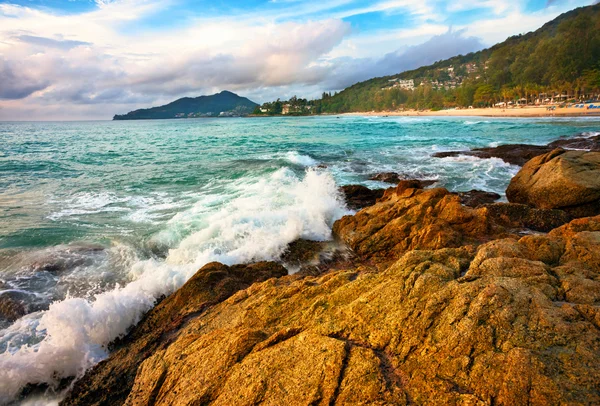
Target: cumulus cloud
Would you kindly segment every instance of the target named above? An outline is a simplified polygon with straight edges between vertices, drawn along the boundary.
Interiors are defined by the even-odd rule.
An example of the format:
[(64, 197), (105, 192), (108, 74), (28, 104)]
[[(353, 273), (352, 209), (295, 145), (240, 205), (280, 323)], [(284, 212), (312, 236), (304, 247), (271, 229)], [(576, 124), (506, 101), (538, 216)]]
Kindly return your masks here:
[[(362, 7), (352, 0), (324, 0), (317, 3), (288, 0), (265, 12), (254, 10), (243, 15), (189, 16), (183, 21), (166, 29), (154, 29), (147, 23), (170, 7), (177, 8), (176, 0), (94, 0), (98, 7), (94, 11), (70, 15), (4, 3), (0, 5), (0, 119), (63, 118), (104, 118), (138, 108), (165, 103), (179, 97), (213, 93), (225, 89), (249, 96), (260, 102), (296, 94), (306, 97), (314, 97), (324, 90), (339, 90), (349, 85), (372, 77), (397, 73), (459, 54), (463, 54), (483, 48), (482, 41), (472, 36), (483, 37), (487, 44), (503, 40), (517, 29), (537, 28), (561, 11), (557, 1), (548, 13), (524, 16), (516, 3), (497, 0), (444, 2), (440, 0), (381, 0)], [(365, 33), (354, 31), (344, 17), (379, 13), (410, 16), (411, 26), (402, 26)], [(491, 19), (449, 30), (442, 14), (453, 10), (458, 12), (483, 8), (493, 13)]]
[(44, 89), (49, 85), (49, 82), (39, 78), (34, 75), (28, 73), (26, 69), (20, 64), (16, 62), (9, 61), (4, 58), (0, 58), (0, 99), (10, 100), (21, 99), (26, 97), (37, 91)]
[(412, 46), (389, 53), (379, 59), (371, 58), (354, 59), (350, 58), (341, 58), (333, 62), (337, 67), (327, 84), (329, 90), (334, 90), (344, 88), (354, 83), (378, 76), (384, 76), (398, 73), (408, 70), (431, 64), (437, 61), (461, 54), (466, 54), (486, 48), (479, 38), (465, 35), (466, 29), (454, 31), (450, 28), (446, 33), (434, 36), (421, 44)]

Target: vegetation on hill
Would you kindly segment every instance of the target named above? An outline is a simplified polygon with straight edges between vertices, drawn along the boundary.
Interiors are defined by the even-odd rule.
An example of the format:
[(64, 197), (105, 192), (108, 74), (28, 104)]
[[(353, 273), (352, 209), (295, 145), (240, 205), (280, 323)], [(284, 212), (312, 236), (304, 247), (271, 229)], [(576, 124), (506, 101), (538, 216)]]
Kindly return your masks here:
[(257, 104), (246, 98), (228, 91), (223, 91), (219, 93), (209, 96), (202, 96), (195, 98), (182, 98), (163, 106), (149, 108), (136, 110), (123, 115), (115, 115), (113, 120), (157, 119), (180, 118), (206, 117), (227, 116), (242, 116), (251, 113), (257, 105)]
[(544, 104), (550, 102), (580, 101), (597, 97), (600, 92), (600, 3), (593, 6), (578, 8), (560, 16), (534, 32), (509, 38), (505, 41), (490, 48), (474, 53), (458, 56), (427, 66), (395, 75), (376, 78), (355, 84), (336, 94), (324, 93), (321, 99), (308, 102), (314, 107), (303, 114), (410, 109), (437, 109), (474, 106), (479, 107), (495, 105), (499, 103), (514, 104)]

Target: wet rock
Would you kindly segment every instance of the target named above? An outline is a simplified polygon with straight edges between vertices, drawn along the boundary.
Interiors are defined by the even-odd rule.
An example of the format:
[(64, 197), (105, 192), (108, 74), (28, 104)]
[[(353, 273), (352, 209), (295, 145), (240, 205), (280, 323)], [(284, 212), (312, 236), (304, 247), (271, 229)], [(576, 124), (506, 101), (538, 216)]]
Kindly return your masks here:
[(477, 190), (471, 190), (466, 192), (458, 192), (457, 194), (460, 198), (462, 204), (466, 206), (472, 207), (476, 207), (484, 204), (488, 204), (493, 203), (502, 197), (498, 194), (493, 192), (489, 192)]
[(454, 157), (462, 155), (473, 156), (481, 158), (499, 158), (510, 164), (522, 166), (529, 160), (536, 156), (544, 154), (552, 150), (553, 148), (545, 146), (539, 146), (523, 144), (509, 144), (507, 145), (502, 145), (497, 147), (479, 148), (468, 151), (450, 151), (435, 153), (433, 157), (441, 158), (450, 157)]
[(543, 232), (547, 232), (563, 225), (569, 222), (572, 218), (565, 211), (550, 209), (537, 209), (523, 204), (509, 203), (495, 203), (493, 204), (486, 204), (482, 206), (487, 210), (490, 217), (496, 223), (508, 228), (517, 229), (526, 229)]
[(509, 144), (496, 147), (477, 148), (469, 151), (447, 151), (434, 154), (433, 157), (443, 158), (448, 157), (455, 157), (460, 155), (475, 156), (481, 158), (499, 158), (510, 164), (522, 166), (528, 161), (537, 156), (546, 154), (560, 147), (566, 149), (579, 149), (591, 151), (600, 151), (600, 136), (582, 137), (560, 139), (545, 146), (541, 146), (524, 144)]
[(27, 309), (24, 303), (16, 297), (8, 292), (3, 292), (5, 293), (0, 293), (0, 320), (3, 319), (7, 321), (12, 322), (27, 314)]
[(600, 214), (600, 152), (570, 151), (557, 149), (549, 153), (535, 158), (528, 162), (523, 167), (511, 181), (506, 192), (507, 197), (510, 202), (525, 204), (543, 209), (560, 209), (565, 211), (573, 217), (582, 217)]
[[(547, 234), (495, 239), (479, 245), (406, 252), (387, 268), (375, 274), (344, 270), (298, 279), (289, 276), (258, 283), (199, 313), (191, 313), (184, 328), (162, 336), (162, 345), (155, 349), (148, 347), (126, 396), (126, 405), (205, 404), (209, 405), (296, 404), (350, 405), (355, 404), (494, 404), (499, 405), (600, 404), (597, 384), (600, 380), (600, 216), (573, 221)], [(98, 381), (104, 391), (78, 399), (81, 405), (103, 403), (123, 380)], [(414, 192), (414, 199), (446, 199), (459, 205), (458, 197), (438, 189)], [(103, 364), (117, 368), (123, 361), (116, 352)], [(444, 216), (446, 212), (412, 205), (414, 210), (431, 210), (431, 216)], [(75, 392), (81, 393), (80, 383), (75, 383)]]
[(383, 189), (377, 189), (373, 190), (361, 185), (345, 185), (340, 188), (341, 192), (344, 194), (347, 207), (353, 210), (359, 210), (365, 207), (375, 204), (378, 198), (382, 197), (385, 190)]
[(289, 244), (288, 248), (281, 258), (281, 260), (290, 271), (298, 276), (317, 276), (329, 270), (345, 268), (355, 265), (355, 257), (352, 251), (346, 246), (335, 241), (315, 241), (299, 239)]
[(402, 179), (398, 173), (392, 172), (381, 172), (383, 173), (378, 173), (373, 175), (369, 177), (369, 180), (381, 181), (381, 182), (397, 184)]
[[(287, 275), (287, 271), (282, 265), (272, 262), (263, 262), (247, 265), (235, 265), (231, 267), (214, 262), (204, 266), (182, 287), (172, 295), (163, 300), (145, 316), (143, 320), (123, 339), (113, 344), (114, 350), (109, 359), (98, 364), (78, 383), (61, 404), (66, 405), (95, 404), (122, 404), (129, 394), (139, 365), (148, 357), (168, 345), (191, 318), (197, 317), (205, 312), (212, 306), (225, 300), (237, 291), (247, 288), (253, 283)], [(155, 369), (151, 372), (160, 374), (160, 369)]]
[(561, 139), (557, 140), (548, 144), (548, 147), (555, 149), (556, 148), (571, 149), (593, 151), (600, 151), (600, 135), (596, 135), (598, 136), (586, 137), (569, 138)]

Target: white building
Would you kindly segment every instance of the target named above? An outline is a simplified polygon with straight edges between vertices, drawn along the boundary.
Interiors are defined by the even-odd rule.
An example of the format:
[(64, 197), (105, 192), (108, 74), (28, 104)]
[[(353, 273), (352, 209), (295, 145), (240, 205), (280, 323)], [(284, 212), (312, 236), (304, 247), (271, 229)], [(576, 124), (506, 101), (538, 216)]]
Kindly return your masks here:
[(406, 90), (414, 90), (414, 80), (412, 79), (408, 79), (410, 80), (398, 80), (397, 85), (398, 86), (403, 89)]

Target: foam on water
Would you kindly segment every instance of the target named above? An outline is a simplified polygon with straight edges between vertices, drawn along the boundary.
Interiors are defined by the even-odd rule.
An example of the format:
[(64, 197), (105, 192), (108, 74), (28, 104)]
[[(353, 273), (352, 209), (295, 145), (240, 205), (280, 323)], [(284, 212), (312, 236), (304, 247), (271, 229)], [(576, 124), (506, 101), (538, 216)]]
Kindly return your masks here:
[(194, 207), (175, 216), (168, 225), (175, 230), (183, 224), (194, 220), (199, 228), (182, 239), (177, 248), (170, 250), (166, 260), (149, 259), (136, 262), (129, 270), (130, 283), (96, 295), (91, 298), (72, 297), (53, 303), (47, 311), (28, 314), (0, 333), (0, 340), (8, 349), (0, 355), (0, 402), (11, 401), (27, 383), (46, 383), (55, 386), (61, 377), (80, 376), (89, 368), (107, 356), (107, 345), (139, 321), (143, 314), (151, 308), (159, 296), (170, 294), (184, 284), (202, 265), (215, 260), (229, 264), (278, 259), (290, 241), (300, 238), (323, 240), (331, 238), (331, 226), (334, 220), (348, 213), (331, 173), (309, 169), (301, 179), (289, 169), (283, 168), (263, 179), (246, 179), (231, 190), (233, 197), (219, 205), (206, 206), (207, 200), (201, 200)]

